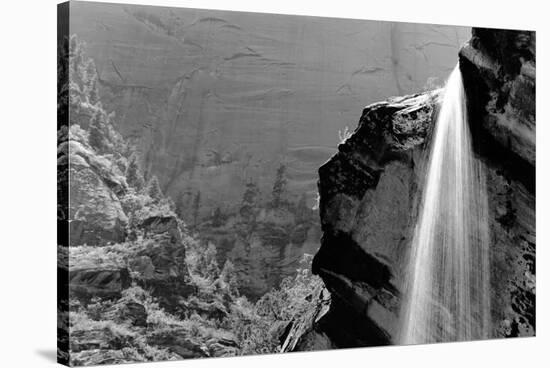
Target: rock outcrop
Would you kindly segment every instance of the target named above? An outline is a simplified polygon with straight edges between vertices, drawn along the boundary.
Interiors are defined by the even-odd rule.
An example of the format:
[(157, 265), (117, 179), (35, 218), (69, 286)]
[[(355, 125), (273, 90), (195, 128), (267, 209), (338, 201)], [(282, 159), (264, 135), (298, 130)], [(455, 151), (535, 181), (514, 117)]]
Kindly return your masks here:
[[(417, 95), (395, 98), (366, 107), (353, 135), (338, 146), (338, 153), (319, 169), (320, 213), (323, 233), (322, 244), (313, 262), (313, 272), (321, 276), (331, 295), (331, 309), (303, 335), (304, 339), (319, 341), (318, 350), (330, 345), (344, 347), (382, 345), (395, 343), (399, 328), (399, 315), (405, 262), (418, 210), (418, 195), (427, 159), (427, 150), (437, 111), (439, 91)], [(486, 167), (491, 239), (491, 301), (492, 337), (530, 336), (535, 334), (535, 165), (535, 35), (531, 32), (474, 29), (472, 39), (460, 50), (460, 64), (465, 86), (475, 153)], [(297, 343), (295, 350), (302, 350)]]
[(474, 28), (471, 40), (460, 50), (460, 64), (468, 101), (469, 117), (476, 153), (486, 163), (491, 235), (491, 311), (494, 337), (531, 336), (535, 334), (535, 246), (536, 240), (535, 215), (536, 107), (536, 39), (535, 32), (527, 31), (501, 30)]
[(98, 156), (82, 142), (72, 137), (67, 143), (70, 154), (69, 177), (69, 230), (71, 246), (85, 245), (103, 245), (122, 242), (126, 238), (125, 230), (128, 219), (122, 208), (118, 195), (124, 192), (127, 187), (123, 177), (114, 170), (110, 162), (103, 157)]
[(535, 164), (535, 124), (536, 44), (535, 31), (517, 31), (474, 28), (471, 40), (464, 45), (460, 51), (460, 61), (469, 99), (469, 104), (474, 110), (472, 116), (474, 123), (478, 124), (485, 130), (502, 146), (516, 154), (532, 166)]
[(127, 289), (133, 282), (152, 292), (154, 296), (158, 298), (160, 305), (170, 311), (177, 311), (180, 307), (180, 299), (192, 293), (195, 289), (190, 283), (189, 275), (185, 259), (186, 253), (178, 223), (175, 217), (151, 217), (142, 222), (141, 228), (148, 234), (148, 238), (137, 243), (129, 242), (104, 247), (104, 250), (97, 250), (92, 247), (82, 247), (72, 251), (70, 255), (69, 268), (69, 285), (71, 292), (81, 300), (88, 300), (93, 297), (112, 298), (119, 298), (123, 290)]
[(368, 106), (364, 110), (358, 126), (353, 135), (338, 147), (338, 153), (319, 169), (320, 212), (323, 231), (322, 245), (313, 262), (313, 272), (321, 276), (332, 295), (331, 309), (319, 324), (337, 347), (348, 347), (390, 344), (398, 328), (399, 287), (402, 274), (402, 259), (410, 238), (417, 191), (421, 176), (426, 138), (430, 135), (440, 93), (436, 91), (417, 95), (395, 98)]

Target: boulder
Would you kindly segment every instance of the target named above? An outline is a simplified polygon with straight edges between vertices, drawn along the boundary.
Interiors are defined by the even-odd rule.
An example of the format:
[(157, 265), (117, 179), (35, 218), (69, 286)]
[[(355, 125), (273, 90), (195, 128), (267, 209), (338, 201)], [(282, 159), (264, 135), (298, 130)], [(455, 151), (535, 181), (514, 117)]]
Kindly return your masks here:
[(128, 336), (121, 336), (117, 335), (109, 328), (105, 327), (105, 328), (96, 329), (71, 331), (70, 345), (71, 353), (76, 353), (87, 350), (104, 349), (108, 349), (119, 350), (129, 345), (134, 339)]
[(111, 243), (118, 243), (123, 242), (126, 236), (125, 228), (128, 220), (123, 210), (117, 194), (123, 192), (125, 187), (123, 179), (114, 172), (105, 158), (96, 156), (94, 152), (78, 141), (70, 139), (69, 144), (70, 157), (69, 174), (69, 233), (71, 246), (86, 245), (102, 246)]
[(186, 253), (178, 223), (176, 218), (171, 216), (161, 217), (155, 216), (144, 220), (140, 225), (149, 240), (142, 249), (131, 255), (128, 260), (129, 270), (143, 287), (152, 290), (154, 296), (158, 298), (160, 305), (172, 312), (179, 309), (180, 298), (187, 296), (196, 290), (191, 284), (186, 262)]
[(77, 267), (69, 269), (69, 290), (72, 295), (84, 301), (89, 301), (92, 297), (111, 298), (117, 298), (121, 296), (121, 292), (130, 286), (131, 280), (128, 270), (124, 268), (105, 266), (99, 266), (95, 267)]
[(238, 343), (236, 337), (229, 333), (225, 335), (227, 336), (213, 338), (207, 341), (206, 344), (210, 356), (214, 357), (235, 356), (239, 354), (240, 348)]
[[(338, 153), (319, 169), (320, 214), (323, 231), (322, 244), (313, 261), (313, 272), (321, 276), (332, 297), (330, 311), (317, 326), (324, 335), (314, 337), (325, 345), (327, 335), (336, 347), (345, 347), (390, 344), (398, 327), (399, 290), (403, 267), (403, 255), (410, 239), (416, 205), (416, 195), (421, 178), (426, 140), (430, 133), (441, 91), (435, 91), (421, 94), (397, 98), (367, 106), (353, 135), (338, 146)], [(345, 336), (337, 330), (347, 330)]]
[(184, 359), (198, 358), (203, 357), (208, 357), (209, 355), (206, 347), (199, 342), (193, 340), (190, 333), (186, 329), (174, 327), (176, 328), (168, 328), (164, 330), (151, 332), (147, 337), (147, 343), (161, 348), (166, 348), (180, 357)]

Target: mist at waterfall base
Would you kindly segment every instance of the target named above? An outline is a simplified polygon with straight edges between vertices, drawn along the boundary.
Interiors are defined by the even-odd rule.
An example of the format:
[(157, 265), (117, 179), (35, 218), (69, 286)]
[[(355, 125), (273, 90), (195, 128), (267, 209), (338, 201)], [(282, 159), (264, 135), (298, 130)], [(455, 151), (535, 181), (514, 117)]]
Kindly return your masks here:
[(490, 321), (488, 233), (488, 206), (485, 180), (481, 162), (474, 157), (467, 117), (465, 96), (461, 73), (458, 64), (451, 74), (445, 87), (443, 98), (431, 141), (431, 148), (420, 205), (420, 210), (410, 250), (402, 318), (401, 344), (415, 344), (471, 340), (488, 338)]

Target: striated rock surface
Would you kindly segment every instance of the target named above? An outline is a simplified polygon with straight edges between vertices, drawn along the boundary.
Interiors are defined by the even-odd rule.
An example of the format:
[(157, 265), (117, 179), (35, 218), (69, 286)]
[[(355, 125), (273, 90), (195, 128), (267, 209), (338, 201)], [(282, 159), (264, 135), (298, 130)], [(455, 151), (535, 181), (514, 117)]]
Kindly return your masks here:
[[(419, 186), (427, 163), (427, 150), (436, 113), (438, 91), (395, 99), (367, 106), (353, 135), (338, 147), (338, 153), (319, 169), (320, 213), (323, 233), (322, 244), (313, 262), (313, 272), (321, 276), (331, 295), (330, 311), (301, 335), (311, 341), (317, 341), (310, 349), (323, 349), (327, 345), (326, 338), (336, 347), (370, 346), (395, 343), (399, 329), (400, 289), (405, 277), (404, 264), (417, 215)], [(531, 336), (535, 334), (535, 55), (535, 35), (531, 32), (474, 29), (472, 40), (460, 51), (460, 63), (465, 85), (475, 154), (484, 164), (487, 176), (491, 241), (490, 245), (491, 279), (491, 307), (492, 337)], [(294, 350), (302, 350), (297, 344)]]

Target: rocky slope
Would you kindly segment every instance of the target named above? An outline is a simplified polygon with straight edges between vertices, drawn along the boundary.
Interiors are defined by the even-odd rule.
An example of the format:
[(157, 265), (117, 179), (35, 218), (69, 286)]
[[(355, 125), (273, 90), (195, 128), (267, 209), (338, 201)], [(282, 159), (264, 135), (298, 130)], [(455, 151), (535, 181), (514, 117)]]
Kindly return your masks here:
[[(114, 116), (106, 111), (98, 97), (97, 80), (93, 60), (85, 57), (83, 44), (73, 35), (59, 40), (58, 169), (58, 362), (69, 365), (93, 365), (265, 353), (278, 351), (290, 323), (308, 312), (323, 288), (321, 280), (310, 272), (311, 258), (290, 277), (280, 280), (281, 287), (266, 293), (260, 300), (251, 302), (239, 292), (238, 269), (229, 262), (218, 264), (216, 245), (225, 240), (224, 233), (233, 232), (239, 237), (279, 234), (273, 241), (300, 247), (312, 226), (313, 211), (302, 200), (296, 206), (282, 197), (285, 181), (281, 171), (268, 212), (257, 206), (254, 186), (241, 204), (238, 215), (230, 217), (218, 210), (209, 220), (218, 232), (207, 232), (206, 241), (199, 241), (193, 236), (203, 228), (195, 223), (193, 234), (177, 214), (174, 202), (163, 194), (156, 177), (145, 181), (135, 149), (114, 129)], [(291, 231), (295, 222), (301, 225)], [(275, 273), (279, 278), (282, 274), (278, 269)], [(266, 257), (276, 268), (277, 263)]]
[[(306, 321), (307, 328), (301, 334), (289, 338), (289, 350), (310, 350), (313, 346), (322, 349), (328, 346), (347, 347), (395, 344), (399, 326), (400, 291), (403, 281), (404, 259), (418, 212), (418, 191), (427, 157), (427, 150), (437, 108), (438, 90), (430, 93), (389, 99), (366, 107), (352, 136), (338, 147), (338, 153), (319, 169), (320, 214), (323, 232), (322, 245), (313, 262), (313, 272), (320, 275), (331, 294), (330, 310), (313, 321)], [(531, 336), (535, 334), (535, 80), (535, 35), (531, 32), (473, 29), (471, 40), (460, 50), (460, 64), (467, 93), (468, 106), (476, 156), (484, 163), (487, 175), (491, 240), (491, 301), (492, 337)]]

